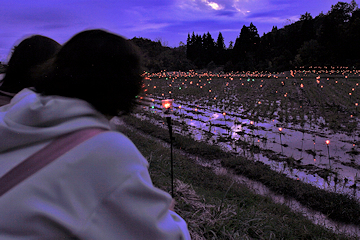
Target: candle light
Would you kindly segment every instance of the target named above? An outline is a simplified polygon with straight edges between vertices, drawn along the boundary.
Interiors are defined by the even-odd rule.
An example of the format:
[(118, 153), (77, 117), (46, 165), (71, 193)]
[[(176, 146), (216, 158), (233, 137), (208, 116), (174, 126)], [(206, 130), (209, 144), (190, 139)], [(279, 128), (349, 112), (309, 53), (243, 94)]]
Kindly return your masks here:
[(330, 158), (329, 148), (330, 140), (326, 140), (326, 142), (328, 153), (328, 157), (330, 169), (331, 169), (331, 165)]
[(169, 113), (170, 109), (172, 109), (173, 99), (165, 99), (163, 100), (162, 101), (162, 106), (165, 110), (165, 113)]
[(281, 136), (282, 133), (281, 133), (283, 129), (280, 127), (279, 129), (278, 127), (280, 140), (281, 149), (282, 155), (283, 153), (283, 148)]

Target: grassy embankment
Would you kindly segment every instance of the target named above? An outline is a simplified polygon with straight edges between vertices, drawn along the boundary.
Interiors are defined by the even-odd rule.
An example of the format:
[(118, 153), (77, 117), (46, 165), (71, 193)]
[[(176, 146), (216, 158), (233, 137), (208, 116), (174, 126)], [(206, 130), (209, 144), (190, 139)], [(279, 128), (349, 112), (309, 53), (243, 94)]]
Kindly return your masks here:
[[(257, 195), (246, 187), (233, 181), (230, 177), (223, 175), (215, 175), (211, 169), (197, 165), (194, 161), (183, 155), (176, 153), (174, 164), (175, 180), (175, 198), (177, 202), (175, 210), (187, 221), (193, 239), (352, 239), (344, 235), (338, 235), (312, 223), (300, 214), (293, 213), (289, 208), (283, 205), (274, 203), (270, 198)], [(298, 199), (304, 198), (309, 200), (308, 205), (319, 205), (330, 217), (348, 222), (359, 223), (358, 214), (360, 209), (350, 198), (317, 190), (298, 181), (293, 181), (273, 172), (266, 166), (258, 162), (252, 162), (238, 157), (236, 158), (227, 153), (223, 152), (216, 146), (210, 146), (179, 135), (175, 135), (174, 147), (209, 160), (221, 159), (224, 166), (226, 166), (253, 178), (256, 178), (279, 192), (286, 194), (296, 194)], [(121, 130), (130, 137), (150, 163), (149, 171), (155, 185), (170, 193), (170, 163), (169, 158), (170, 150), (154, 140), (146, 139), (135, 131), (128, 129)], [(130, 125), (143, 131), (148, 134), (169, 142), (167, 129), (159, 128), (145, 121), (141, 121), (132, 117), (124, 117), (125, 122)]]

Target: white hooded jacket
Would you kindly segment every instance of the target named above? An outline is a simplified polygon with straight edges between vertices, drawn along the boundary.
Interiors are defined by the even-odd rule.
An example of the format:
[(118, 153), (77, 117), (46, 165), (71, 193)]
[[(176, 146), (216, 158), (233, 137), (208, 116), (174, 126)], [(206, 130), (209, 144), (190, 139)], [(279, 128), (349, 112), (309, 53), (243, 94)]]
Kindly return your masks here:
[[(148, 163), (130, 140), (121, 133), (113, 131), (106, 131), (80, 144), (22, 182), (0, 197), (0, 240), (15, 239), (37, 240), (46, 239), (96, 239), (100, 240), (123, 239), (190, 239), (186, 224), (180, 216), (168, 209), (171, 202), (171, 196), (153, 186), (147, 169)], [(48, 144), (57, 137), (83, 128), (94, 127), (110, 129), (109, 121), (84, 100), (54, 96), (41, 96), (28, 89), (24, 89), (13, 98), (10, 104), (0, 107), (0, 177), (22, 161)]]

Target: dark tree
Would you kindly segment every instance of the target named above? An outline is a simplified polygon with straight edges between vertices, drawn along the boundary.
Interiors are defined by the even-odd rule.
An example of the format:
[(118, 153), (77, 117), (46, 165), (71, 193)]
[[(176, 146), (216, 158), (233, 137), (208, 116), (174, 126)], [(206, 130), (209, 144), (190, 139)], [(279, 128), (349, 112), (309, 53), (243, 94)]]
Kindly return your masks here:
[(250, 26), (248, 27), (244, 25), (242, 29), (241, 28), (240, 36), (236, 39), (235, 44), (233, 50), (233, 58), (234, 62), (237, 62), (236, 66), (237, 70), (241, 70), (254, 68), (256, 59), (255, 53), (258, 47), (260, 42), (260, 38), (257, 29), (253, 24), (254, 23), (250, 23)]
[(215, 52), (215, 57), (214, 61), (216, 64), (223, 65), (225, 62), (225, 55), (226, 51), (225, 46), (224, 39), (221, 32), (219, 32), (217, 40), (215, 46), (216, 51)]
[(203, 63), (207, 65), (209, 63), (214, 60), (215, 48), (215, 44), (214, 40), (209, 32), (208, 31), (206, 35), (205, 33), (202, 38), (202, 59)]
[(322, 13), (315, 17), (307, 12), (301, 15), (298, 21), (288, 24), (282, 28), (273, 27), (271, 31), (260, 37), (253, 22), (248, 26), (243, 25), (239, 35), (234, 41), (230, 41), (229, 47), (226, 49), (221, 31), (215, 42), (209, 32), (202, 35), (192, 33), (187, 36), (186, 46), (172, 49), (161, 46), (161, 43), (143, 39), (134, 39), (145, 49), (144, 53), (147, 68), (152, 70), (165, 69), (183, 69), (196, 67), (196, 69), (217, 69), (222, 66), (225, 71), (242, 70), (240, 71), (264, 70), (273, 72), (290, 70), (296, 67), (305, 66), (305, 68), (312, 66), (345, 66), (360, 69), (360, 45), (358, 41), (360, 37), (360, 11), (355, 0), (349, 3), (339, 2), (333, 6), (326, 14)]
[(200, 69), (204, 65), (202, 57), (203, 49), (203, 45), (202, 38), (200, 35), (196, 34), (193, 32), (191, 36), (191, 38), (188, 34), (187, 47), (187, 54), (186, 54), (189, 60), (193, 61), (197, 67), (198, 66)]
[(360, 9), (356, 9), (353, 13), (352, 16), (349, 21), (348, 34), (348, 36), (346, 44), (346, 50), (348, 53), (348, 57), (352, 60), (352, 64), (358, 69), (360, 69), (360, 46), (359, 42), (360, 36)]
[(218, 50), (225, 50), (225, 46), (224, 39), (221, 32), (219, 32), (218, 37), (216, 42), (216, 46)]

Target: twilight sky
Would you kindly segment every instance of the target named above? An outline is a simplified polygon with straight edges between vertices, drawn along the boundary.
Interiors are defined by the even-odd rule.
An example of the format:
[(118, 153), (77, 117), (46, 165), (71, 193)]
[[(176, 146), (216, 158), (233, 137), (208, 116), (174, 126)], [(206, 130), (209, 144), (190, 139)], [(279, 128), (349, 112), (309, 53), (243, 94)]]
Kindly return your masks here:
[[(194, 32), (201, 35), (210, 32), (215, 41), (220, 31), (224, 37), (226, 47), (239, 36), (242, 25), (250, 26), (251, 21), (257, 28), (260, 36), (270, 31), (274, 25), (280, 28), (287, 24), (298, 20), (301, 14), (308, 12), (315, 18), (320, 12), (327, 13), (338, 0), (31, 0), (0, 0), (0, 61), (6, 61), (12, 47), (18, 44), (21, 39), (33, 34), (40, 34), (50, 37), (62, 44), (75, 34), (83, 30), (95, 28), (101, 28), (118, 34), (128, 38), (141, 37), (160, 41), (171, 47), (178, 47), (181, 40), (185, 44), (188, 33)], [(350, 4), (350, 0), (342, 0)]]

